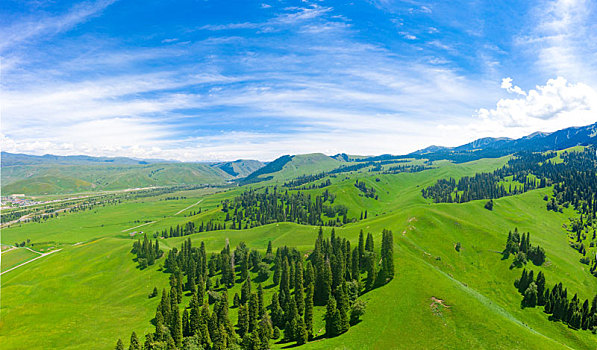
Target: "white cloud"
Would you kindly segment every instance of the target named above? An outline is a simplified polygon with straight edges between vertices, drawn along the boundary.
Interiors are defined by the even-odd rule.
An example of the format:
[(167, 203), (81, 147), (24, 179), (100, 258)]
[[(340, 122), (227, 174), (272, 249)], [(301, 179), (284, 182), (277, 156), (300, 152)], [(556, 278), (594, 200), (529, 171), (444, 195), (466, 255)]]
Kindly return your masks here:
[(547, 80), (545, 85), (539, 86), (526, 92), (516, 86), (513, 88), (509, 77), (502, 82), (502, 87), (518, 93), (522, 97), (509, 99), (500, 99), (494, 109), (479, 109), (477, 115), (481, 119), (481, 123), (474, 124), (473, 128), (485, 133), (508, 135), (518, 137), (537, 131), (553, 131), (573, 125), (580, 126), (594, 123), (597, 119), (597, 92), (591, 87), (582, 83), (571, 83), (561, 77)]
[(502, 80), (501, 87), (510, 93), (515, 93), (521, 95), (526, 96), (526, 92), (521, 89), (521, 88), (517, 86), (513, 86), (512, 82), (512, 78), (508, 77), (509, 78), (503, 78)]

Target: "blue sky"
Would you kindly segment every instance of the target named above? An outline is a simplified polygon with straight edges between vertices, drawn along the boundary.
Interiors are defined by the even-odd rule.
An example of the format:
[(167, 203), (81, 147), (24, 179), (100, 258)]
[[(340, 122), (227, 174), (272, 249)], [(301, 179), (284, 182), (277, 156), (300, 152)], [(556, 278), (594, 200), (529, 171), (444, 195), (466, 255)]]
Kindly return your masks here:
[(317, 152), (362, 154), (405, 153), (434, 144), (452, 146), (489, 136), (519, 137), (538, 130), (547, 131), (597, 122), (597, 6), (589, 1), (472, 1), (468, 2), (372, 1), (129, 1), (105, 0), (80, 2), (4, 0), (0, 6), (0, 33), (2, 124), (2, 150), (36, 154), (82, 154), (203, 161), (248, 158), (270, 160), (284, 154)]

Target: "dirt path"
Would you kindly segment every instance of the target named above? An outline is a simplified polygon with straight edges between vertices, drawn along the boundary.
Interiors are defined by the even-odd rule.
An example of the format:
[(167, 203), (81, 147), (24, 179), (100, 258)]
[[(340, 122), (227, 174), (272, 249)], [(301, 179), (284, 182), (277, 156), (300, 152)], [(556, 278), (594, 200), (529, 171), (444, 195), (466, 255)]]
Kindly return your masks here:
[(133, 227), (120, 231), (122, 232), (126, 232), (136, 228), (151, 224), (156, 222), (157, 221), (153, 221), (149, 222)]
[(10, 248), (0, 252), (0, 254), (3, 254), (7, 252), (11, 251), (15, 249), (16, 249), (18, 248), (14, 246), (10, 246)]
[(34, 258), (18, 265), (11, 268), (7, 270), (0, 272), (0, 275), (2, 275), (13, 270), (18, 268), (29, 263), (44, 257), (51, 254), (61, 251), (63, 249), (58, 249), (50, 252), (44, 253), (43, 253), (37, 257)]
[(191, 208), (197, 205), (203, 201), (203, 199), (200, 200), (194, 204), (191, 205), (179, 211), (175, 214), (174, 214), (175, 216), (181, 213), (186, 210)]

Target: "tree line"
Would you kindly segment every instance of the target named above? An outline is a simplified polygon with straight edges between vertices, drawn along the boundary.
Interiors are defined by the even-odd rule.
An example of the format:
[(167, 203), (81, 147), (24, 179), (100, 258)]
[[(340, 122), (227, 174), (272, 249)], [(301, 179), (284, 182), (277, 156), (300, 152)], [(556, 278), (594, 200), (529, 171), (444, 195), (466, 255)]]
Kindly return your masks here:
[(543, 306), (546, 314), (550, 315), (549, 319), (552, 321), (561, 321), (573, 329), (580, 330), (578, 329), (597, 331), (597, 294), (593, 299), (591, 304), (587, 298), (583, 302), (576, 293), (570, 300), (568, 297), (568, 289), (563, 287), (561, 282), (556, 284), (550, 289), (546, 287), (546, 283), (545, 276), (540, 271), (535, 278), (532, 270), (528, 272), (524, 268), (521, 277), (515, 281), (515, 286), (523, 296), (521, 307), (528, 307)]

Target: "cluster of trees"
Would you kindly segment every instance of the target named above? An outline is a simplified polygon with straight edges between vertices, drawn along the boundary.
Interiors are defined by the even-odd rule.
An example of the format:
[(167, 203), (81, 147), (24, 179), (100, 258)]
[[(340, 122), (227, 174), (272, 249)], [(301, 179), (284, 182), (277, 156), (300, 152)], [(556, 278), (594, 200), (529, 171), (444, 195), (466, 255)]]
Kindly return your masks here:
[[(322, 172), (317, 174), (311, 175), (306, 175), (300, 176), (297, 178), (284, 183), (282, 187), (295, 188), (301, 186), (305, 184), (319, 180), (324, 178), (329, 175), (327, 172)], [(327, 183), (327, 185), (326, 186), (318, 187), (321, 188), (331, 185), (331, 182), (329, 179), (323, 183)]]
[[(222, 210), (226, 215), (225, 222), (231, 222), (230, 229), (244, 229), (279, 222), (292, 222), (309, 225), (328, 226), (336, 226), (348, 222), (348, 218), (325, 221), (322, 214), (333, 213), (329, 210), (324, 211), (324, 202), (333, 203), (335, 196), (326, 190), (320, 195), (313, 196), (299, 191), (294, 193), (284, 192), (279, 192), (276, 186), (270, 191), (269, 187), (262, 192), (258, 192), (252, 189), (242, 193), (231, 202), (225, 200), (222, 204)], [(334, 209), (334, 214), (338, 213)]]
[(133, 243), (133, 247), (131, 252), (136, 255), (136, 259), (139, 264), (140, 268), (143, 269), (154, 264), (156, 260), (163, 256), (163, 251), (160, 249), (158, 239), (155, 240), (155, 243), (148, 239), (147, 234), (143, 234), (145, 235), (142, 243), (139, 239)]
[(429, 169), (431, 169), (431, 167), (427, 167), (423, 165), (396, 165), (398, 166), (393, 166), (386, 169), (383, 173), (386, 174), (396, 174), (405, 172), (414, 173), (423, 171)]
[(517, 228), (515, 228), (514, 232), (510, 231), (507, 240), (505, 248), (502, 253), (506, 260), (510, 254), (516, 255), (511, 267), (520, 267), (526, 264), (527, 260), (531, 260), (534, 264), (538, 266), (543, 264), (546, 257), (545, 250), (538, 245), (536, 246), (532, 246), (530, 240), (530, 232), (520, 234)]
[(174, 200), (179, 200), (188, 198), (185, 196), (168, 196), (166, 198), (165, 196), (162, 200), (167, 201)]
[[(170, 289), (162, 291), (154, 320), (155, 331), (146, 335), (143, 349), (269, 349), (271, 340), (281, 338), (285, 342), (295, 342), (298, 346), (314, 339), (313, 319), (315, 305), (325, 306), (325, 337), (333, 337), (345, 332), (353, 325), (358, 323), (365, 310), (365, 303), (358, 297), (365, 292), (388, 282), (394, 277), (393, 234), (385, 229), (382, 233), (381, 256), (377, 258), (373, 237), (370, 233), (366, 236), (361, 232), (358, 245), (352, 249), (348, 240), (336, 236), (333, 228), (330, 239), (324, 239), (321, 227), (313, 249), (307, 257), (294, 248), (279, 247), (274, 255), (271, 241), (264, 256), (257, 250), (249, 250), (242, 241), (232, 252), (228, 244), (217, 254), (212, 254), (208, 260), (204, 243), (198, 248), (192, 246), (190, 239), (183, 242), (180, 249), (174, 248), (169, 252), (164, 264), (165, 271), (170, 273)], [(233, 295), (232, 308), (238, 308), (236, 325), (230, 319), (228, 289), (233, 287), (236, 283), (242, 283), (239, 294)], [(264, 290), (262, 283), (269, 279), (269, 270), (273, 268), (273, 292), (269, 306), (264, 299)], [(141, 349), (141, 343), (133, 331), (129, 349)], [(184, 292), (191, 294), (190, 303), (180, 310)], [(249, 271), (256, 272), (258, 283), (256, 287)], [(124, 348), (124, 343), (119, 340), (116, 347)], [(366, 274), (365, 282), (361, 283), (361, 274)], [(155, 287), (152, 295), (157, 294)]]
[(359, 189), (367, 198), (373, 198), (377, 200), (378, 199), (378, 195), (376, 195), (376, 191), (375, 188), (371, 187), (367, 187), (366, 183), (364, 181), (360, 181), (357, 179), (355, 183), (355, 187)]
[(571, 234), (571, 246), (583, 256), (579, 259), (582, 263), (590, 265), (590, 272), (597, 277), (597, 260), (595, 256), (595, 250), (590, 248), (595, 247), (595, 227), (597, 212), (597, 154), (594, 148), (589, 147), (581, 152), (563, 152), (560, 156), (564, 165), (554, 178), (554, 195), (547, 204), (547, 210), (562, 211), (562, 207), (572, 207), (580, 216), (572, 219), (568, 228)]
[(542, 272), (538, 272), (536, 279), (532, 270), (527, 273), (526, 269), (523, 269), (521, 278), (515, 281), (515, 286), (523, 296), (522, 305), (524, 307), (544, 306), (544, 313), (551, 315), (549, 320), (556, 321), (561, 321), (573, 329), (593, 330), (597, 328), (597, 294), (593, 299), (591, 304), (587, 298), (583, 303), (576, 293), (571, 299), (568, 299), (568, 289), (563, 287), (562, 283), (555, 284), (552, 289), (546, 288), (546, 282), (545, 277)]
[[(505, 166), (490, 173), (478, 173), (473, 176), (464, 176), (457, 181), (453, 178), (447, 179), (441, 179), (435, 184), (422, 190), (423, 198), (433, 198), (436, 203), (464, 203), (472, 200), (487, 199), (493, 199), (523, 193), (533, 189), (545, 187), (551, 185), (551, 175), (560, 170), (560, 165), (548, 161), (556, 155), (551, 152), (545, 154), (526, 152), (519, 152)], [(508, 186), (504, 185), (505, 181), (512, 181)]]

